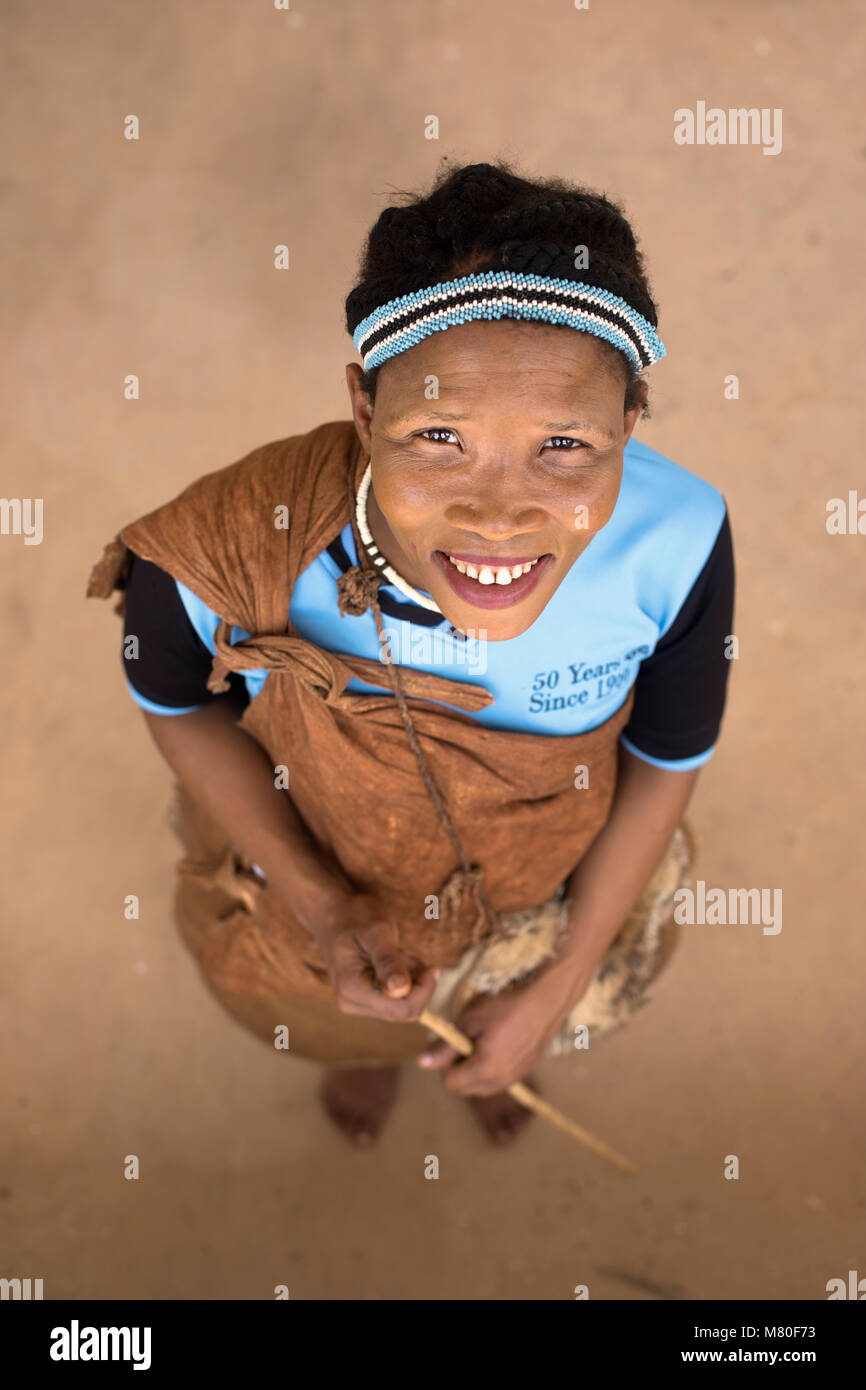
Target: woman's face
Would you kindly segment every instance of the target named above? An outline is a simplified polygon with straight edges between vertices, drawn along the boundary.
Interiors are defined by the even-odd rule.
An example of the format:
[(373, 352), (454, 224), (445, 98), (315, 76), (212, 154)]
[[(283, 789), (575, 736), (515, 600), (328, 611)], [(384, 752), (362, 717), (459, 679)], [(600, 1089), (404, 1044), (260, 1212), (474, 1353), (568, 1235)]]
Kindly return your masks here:
[(435, 334), (384, 364), (379, 373), (374, 407), (361, 389), (361, 367), (349, 363), (347, 377), (356, 429), (373, 468), (367, 515), (374, 540), (391, 565), (414, 587), (428, 591), (451, 624), (479, 640), (501, 641), (521, 635), (536, 620), (586, 545), (611, 517), (620, 488), (623, 450), (640, 411), (623, 412), (625, 377), (594, 337), (570, 329), (521, 321), (474, 321)]

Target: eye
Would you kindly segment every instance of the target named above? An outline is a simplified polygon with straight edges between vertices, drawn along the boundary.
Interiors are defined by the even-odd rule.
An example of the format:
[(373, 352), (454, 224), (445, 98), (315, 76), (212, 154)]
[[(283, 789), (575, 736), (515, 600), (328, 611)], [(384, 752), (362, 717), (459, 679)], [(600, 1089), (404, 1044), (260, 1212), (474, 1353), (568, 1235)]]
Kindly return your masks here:
[[(448, 435), (454, 436), (454, 432), (448, 429), (435, 427), (424, 431), (419, 432), (421, 437), (426, 437)], [(431, 442), (452, 442), (448, 440), (435, 439)]]
[(583, 442), (570, 437), (556, 436), (551, 436), (544, 446), (548, 448), (553, 440), (553, 446), (562, 451), (558, 446), (564, 446), (568, 449), (574, 446), (580, 449), (584, 449), (590, 447)]

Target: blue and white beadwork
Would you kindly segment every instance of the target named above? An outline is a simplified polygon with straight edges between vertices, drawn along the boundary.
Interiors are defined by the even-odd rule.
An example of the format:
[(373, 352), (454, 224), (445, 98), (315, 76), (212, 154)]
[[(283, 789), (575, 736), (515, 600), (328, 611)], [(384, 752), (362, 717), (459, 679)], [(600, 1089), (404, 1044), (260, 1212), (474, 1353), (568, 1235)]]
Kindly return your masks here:
[(665, 348), (651, 324), (621, 297), (586, 283), (517, 272), (493, 271), (469, 275), (407, 294), (384, 304), (360, 322), (353, 333), (353, 341), (368, 371), (434, 333), (471, 320), (507, 318), (537, 320), (566, 325), (606, 340), (626, 356), (635, 375), (667, 354)]

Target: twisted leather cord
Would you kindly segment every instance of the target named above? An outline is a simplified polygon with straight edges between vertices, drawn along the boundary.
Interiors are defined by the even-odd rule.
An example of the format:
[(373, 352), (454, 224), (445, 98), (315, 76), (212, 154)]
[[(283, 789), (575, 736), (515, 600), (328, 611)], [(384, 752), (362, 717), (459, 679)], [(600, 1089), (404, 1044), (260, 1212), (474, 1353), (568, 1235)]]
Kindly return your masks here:
[(383, 576), (370, 565), (369, 558), (356, 524), (354, 481), (361, 452), (360, 445), (347, 475), (349, 510), (356, 550), (362, 565), (350, 568), (337, 582), (339, 610), (357, 616), (371, 606), (394, 693), (405, 729), (425, 785), (447, 835), (459, 858), (461, 867), (452, 873), (438, 895), (446, 913), (454, 923), (452, 930), (456, 934), (456, 925), (462, 903), (472, 897), (476, 907), (476, 918), (472, 928), (471, 943), (475, 944), (484, 936), (495, 930), (497, 917), (482, 887), (483, 867), (469, 863), (440, 791), (435, 782), (420, 744), (403, 692), (384, 629), (377, 591)]

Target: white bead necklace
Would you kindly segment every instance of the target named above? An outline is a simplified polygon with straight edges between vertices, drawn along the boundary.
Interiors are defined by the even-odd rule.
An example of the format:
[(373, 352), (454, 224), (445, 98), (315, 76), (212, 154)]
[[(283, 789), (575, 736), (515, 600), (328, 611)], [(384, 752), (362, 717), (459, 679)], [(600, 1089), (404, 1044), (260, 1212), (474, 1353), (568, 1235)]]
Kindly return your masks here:
[(367, 502), (371, 479), (371, 463), (368, 464), (360, 484), (356, 500), (356, 520), (359, 532), (368, 554), (375, 567), (396, 587), (415, 603), (433, 612), (441, 613), (441, 610), (435, 602), (415, 589), (390, 566), (379, 550), (371, 534), (367, 519)]

